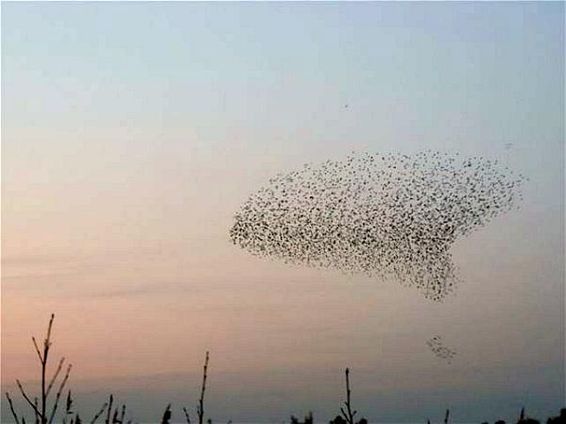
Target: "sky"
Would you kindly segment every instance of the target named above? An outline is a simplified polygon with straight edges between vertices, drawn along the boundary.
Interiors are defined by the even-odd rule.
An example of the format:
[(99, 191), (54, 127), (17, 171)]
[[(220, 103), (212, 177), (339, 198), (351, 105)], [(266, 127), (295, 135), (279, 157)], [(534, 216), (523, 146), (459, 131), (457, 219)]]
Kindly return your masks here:
[[(2, 390), (14, 391), (16, 377), (32, 388), (39, 376), (31, 335), (42, 336), (51, 311), (55, 313), (54, 355), (64, 355), (74, 364), (71, 383), (79, 410), (93, 413), (110, 391), (127, 404), (138, 422), (156, 421), (169, 401), (173, 403), (174, 422), (181, 422), (180, 405), (196, 406), (204, 352), (211, 351), (207, 410), (214, 421), (277, 422), (311, 411), (321, 423), (336, 415), (344, 395), (343, 370), (350, 366), (355, 407), (372, 422), (405, 423), (442, 419), (448, 407), (456, 423), (515, 418), (523, 405), (531, 415), (546, 419), (564, 405), (564, 4), (560, 2), (472, 3), (350, 2), (283, 3), (86, 2), (2, 3)], [(355, 152), (414, 153), (427, 149), (496, 159), (528, 177), (520, 209), (497, 218), (489, 225), (457, 242), (452, 251), (462, 284), (443, 304), (424, 299), (416, 290), (358, 275), (292, 266), (251, 256), (230, 243), (228, 232), (239, 205), (273, 175)], [(424, 344), (435, 333), (459, 353), (451, 365), (437, 359)], [(1, 422), (10, 422), (5, 406)]]

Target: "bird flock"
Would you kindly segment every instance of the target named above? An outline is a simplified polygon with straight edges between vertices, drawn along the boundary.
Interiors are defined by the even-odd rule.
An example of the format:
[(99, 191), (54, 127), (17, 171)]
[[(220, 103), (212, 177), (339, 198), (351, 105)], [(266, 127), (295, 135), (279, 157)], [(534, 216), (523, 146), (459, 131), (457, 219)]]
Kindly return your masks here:
[(479, 156), (465, 157), (432, 151), (424, 151), (412, 155), (394, 154), (353, 153), (343, 160), (330, 160), (318, 165), (306, 164), (300, 169), (276, 175), (246, 200), (235, 215), (229, 234), (232, 242), (253, 255), (314, 267), (334, 268), (347, 273), (362, 273), (382, 279), (391, 279), (403, 285), (417, 288), (428, 300), (441, 301), (455, 288), (458, 278), (450, 249), (456, 240), (487, 224), (496, 217), (516, 207), (520, 203), (523, 177), (496, 162)]
[(439, 335), (433, 337), (425, 342), (435, 356), (440, 359), (445, 360), (450, 363), (452, 359), (456, 356), (456, 352), (453, 350), (448, 348), (443, 344), (441, 336), (437, 336)]

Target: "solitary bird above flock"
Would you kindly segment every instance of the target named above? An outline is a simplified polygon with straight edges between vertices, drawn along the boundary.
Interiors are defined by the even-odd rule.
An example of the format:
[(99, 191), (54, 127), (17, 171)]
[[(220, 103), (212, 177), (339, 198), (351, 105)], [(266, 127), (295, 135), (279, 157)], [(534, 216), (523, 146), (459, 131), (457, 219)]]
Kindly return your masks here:
[(514, 208), (520, 202), (523, 177), (494, 161), (477, 156), (464, 158), (458, 155), (427, 151), (412, 155), (356, 153), (337, 161), (328, 160), (318, 166), (307, 164), (301, 169), (277, 175), (245, 201), (237, 213), (229, 235), (233, 243), (255, 255), (315, 267), (330, 267), (350, 273), (361, 273), (395, 281), (419, 289), (426, 298), (439, 301), (454, 289), (457, 278), (450, 249), (455, 240), (485, 225), (497, 216)]

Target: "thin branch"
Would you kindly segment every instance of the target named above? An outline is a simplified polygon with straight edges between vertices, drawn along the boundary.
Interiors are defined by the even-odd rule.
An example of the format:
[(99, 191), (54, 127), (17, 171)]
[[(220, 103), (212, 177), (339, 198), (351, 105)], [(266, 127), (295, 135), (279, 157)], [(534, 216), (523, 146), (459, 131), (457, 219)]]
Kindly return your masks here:
[(46, 396), (48, 396), (62, 368), (65, 359), (66, 358), (62, 357), (59, 362), (58, 366), (51, 380), (48, 385), (46, 392)]
[(67, 382), (72, 368), (72, 364), (69, 364), (66, 371), (65, 375), (60, 385), (58, 392), (57, 392), (55, 401), (50, 415), (48, 423), (52, 424), (58, 405), (61, 395)]
[(48, 326), (46, 338), (44, 340), (43, 353), (42, 357), (41, 384), (41, 424), (47, 424), (47, 402), (46, 379), (46, 369), (48, 358), (49, 351), (51, 344), (50, 340), (51, 336), (52, 327), (54, 319), (54, 314), (52, 313)]
[(8, 401), (10, 408), (12, 414), (15, 420), (16, 424), (20, 424), (17, 414), (15, 411), (12, 400), (8, 392), (6, 392), (5, 395)]
[(20, 381), (18, 380), (16, 380), (17, 385), (21, 393), (24, 398), (32, 408), (39, 416), (43, 418), (42, 414), (41, 413), (35, 405), (30, 399), (26, 393)]
[(341, 411), (348, 424), (354, 424), (354, 416), (356, 415), (357, 411), (352, 412), (351, 407), (351, 393), (349, 377), (349, 372), (351, 371), (347, 367), (345, 371), (346, 383), (346, 400), (344, 403), (346, 408), (346, 412), (342, 407)]
[(125, 416), (126, 410), (126, 406), (124, 403), (122, 406), (120, 417), (120, 424), (123, 424)]
[(105, 423), (106, 424), (110, 424), (110, 418), (113, 402), (113, 396), (114, 395), (110, 394), (108, 406), (107, 411), (107, 417)]
[(107, 402), (105, 402), (102, 407), (94, 417), (91, 421), (90, 424), (95, 424), (98, 419), (103, 413), (107, 406)]
[(35, 424), (39, 424), (40, 422), (39, 415), (37, 411), (38, 405), (38, 398), (36, 397), (34, 397), (34, 404), (36, 408), (36, 411), (34, 411), (35, 419)]
[(170, 424), (170, 420), (172, 415), (171, 412), (171, 404), (169, 404), (166, 409), (162, 418), (161, 424)]
[(51, 317), (48, 326), (47, 335), (45, 340), (45, 344), (48, 346), (52, 345), (51, 344), (50, 342), (52, 327), (55, 315), (52, 312)]
[(199, 400), (199, 404), (197, 410), (199, 424), (203, 424), (204, 414), (204, 399), (205, 391), (206, 387), (207, 373), (209, 358), (209, 352), (207, 351), (206, 353), (205, 362), (203, 370), (203, 378), (201, 390), (201, 395)]
[(65, 413), (63, 419), (63, 423), (61, 424), (66, 424), (67, 418), (67, 416), (71, 414), (72, 403), (73, 403), (71, 395), (71, 390), (68, 390), (68, 392), (66, 400)]
[(43, 358), (40, 351), (36, 341), (35, 337), (32, 336), (32, 340), (37, 354), (41, 363), (43, 363)]
[(191, 424), (191, 422), (189, 414), (186, 408), (186, 407), (181, 408), (183, 409), (185, 416), (187, 424)]

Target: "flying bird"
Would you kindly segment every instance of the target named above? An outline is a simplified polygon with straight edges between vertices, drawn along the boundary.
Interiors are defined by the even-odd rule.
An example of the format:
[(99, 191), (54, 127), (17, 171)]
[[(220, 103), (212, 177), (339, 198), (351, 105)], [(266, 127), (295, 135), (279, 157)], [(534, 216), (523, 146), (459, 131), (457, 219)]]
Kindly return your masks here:
[(443, 344), (441, 336), (437, 335), (426, 341), (426, 343), (429, 348), (432, 352), (437, 358), (445, 360), (449, 363), (451, 363), (451, 360), (456, 356), (456, 352), (453, 350), (448, 348)]
[(306, 164), (303, 168), (276, 175), (249, 197), (235, 214), (229, 236), (234, 244), (254, 255), (312, 267), (334, 268), (347, 273), (362, 273), (382, 279), (392, 279), (403, 285), (416, 287), (428, 299), (439, 301), (454, 290), (458, 278), (450, 249), (456, 240), (487, 224), (496, 217), (514, 208), (520, 202), (523, 177), (491, 160), (477, 156), (464, 158), (432, 151), (425, 151), (413, 155), (393, 154), (354, 153), (342, 160), (328, 160), (318, 165)]

